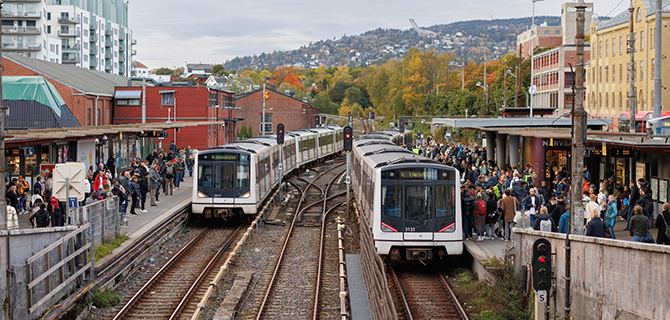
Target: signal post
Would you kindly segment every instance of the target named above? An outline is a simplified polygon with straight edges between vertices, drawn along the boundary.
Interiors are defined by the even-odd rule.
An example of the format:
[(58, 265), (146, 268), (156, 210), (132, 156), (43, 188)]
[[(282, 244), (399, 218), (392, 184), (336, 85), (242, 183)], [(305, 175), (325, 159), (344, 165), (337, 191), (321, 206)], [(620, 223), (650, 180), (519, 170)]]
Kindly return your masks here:
[(533, 245), (533, 251), (531, 267), (532, 267), (532, 277), (533, 287), (535, 291), (535, 320), (542, 320), (549, 319), (549, 311), (548, 307), (549, 293), (552, 287), (552, 254), (551, 243), (546, 239), (542, 238), (535, 241)]
[(282, 192), (283, 186), (282, 188), (283, 166), (283, 149), (285, 129), (283, 124), (279, 123), (277, 126), (277, 142), (279, 146), (279, 166), (278, 164), (279, 172), (279, 201), (280, 207), (283, 198), (282, 196)]
[(349, 220), (350, 204), (350, 164), (351, 154), (353, 142), (353, 130), (351, 126), (346, 126), (343, 131), (344, 136), (343, 143), (344, 141), (343, 149), (346, 154), (346, 219)]

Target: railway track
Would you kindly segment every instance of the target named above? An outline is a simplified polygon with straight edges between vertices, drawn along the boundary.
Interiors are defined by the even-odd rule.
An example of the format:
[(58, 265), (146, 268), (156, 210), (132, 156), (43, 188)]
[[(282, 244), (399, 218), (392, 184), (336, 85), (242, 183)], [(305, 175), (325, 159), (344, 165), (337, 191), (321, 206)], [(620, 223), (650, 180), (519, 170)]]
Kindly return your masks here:
[[(282, 247), (257, 313), (255, 319), (271, 319), (312, 318), (316, 317), (318, 306), (318, 297), (321, 268), (324, 235), (315, 231), (311, 226), (322, 226), (321, 233), (325, 224), (323, 220), (326, 214), (334, 210), (336, 206), (328, 207), (328, 203), (337, 197), (328, 197), (330, 188), (344, 170), (343, 163), (335, 165), (314, 177), (311, 181), (291, 182), (299, 191), (301, 195)], [(308, 263), (304, 262), (305, 257), (320, 257), (316, 259), (310, 259)], [(318, 247), (310, 244), (319, 243)], [(326, 181), (325, 186), (322, 181)]]
[(390, 286), (396, 297), (396, 307), (399, 319), (411, 320), (428, 319), (461, 320), (469, 320), (464, 310), (461, 306), (443, 274), (435, 271), (422, 269), (418, 270), (405, 270), (398, 268), (388, 268), (387, 276), (389, 281)]
[(215, 274), (215, 267), (225, 258), (224, 254), (245, 227), (241, 224), (238, 228), (204, 229), (199, 234), (176, 253), (141, 287), (131, 295), (113, 319), (180, 319), (194, 310), (198, 295), (206, 291), (207, 280)]

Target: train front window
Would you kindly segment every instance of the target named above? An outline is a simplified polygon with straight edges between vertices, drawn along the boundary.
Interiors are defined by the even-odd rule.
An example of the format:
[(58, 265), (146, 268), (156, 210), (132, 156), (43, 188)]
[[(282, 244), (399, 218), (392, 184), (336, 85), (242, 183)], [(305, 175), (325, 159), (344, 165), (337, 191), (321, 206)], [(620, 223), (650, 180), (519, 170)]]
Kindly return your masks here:
[(211, 188), (212, 186), (212, 179), (213, 181), (212, 172), (212, 166), (210, 165), (199, 165), (198, 171), (198, 191), (202, 192), (206, 192), (203, 188)]
[(446, 186), (438, 185), (436, 187), (435, 198), (436, 214), (436, 218), (442, 218), (455, 215), (454, 190), (454, 186)]
[(406, 186), (406, 190), (405, 219), (410, 220), (416, 220), (420, 223), (428, 219), (431, 219), (431, 212), (432, 210), (431, 205), (432, 186)]
[(235, 166), (227, 164), (219, 166), (218, 175), (219, 179), (216, 180), (215, 187), (217, 189), (219, 189), (222, 196), (231, 196), (227, 194), (234, 188), (234, 176), (235, 172), (234, 170)]
[(401, 217), (401, 208), (402, 190), (400, 186), (382, 186), (382, 211), (384, 215), (396, 217)]

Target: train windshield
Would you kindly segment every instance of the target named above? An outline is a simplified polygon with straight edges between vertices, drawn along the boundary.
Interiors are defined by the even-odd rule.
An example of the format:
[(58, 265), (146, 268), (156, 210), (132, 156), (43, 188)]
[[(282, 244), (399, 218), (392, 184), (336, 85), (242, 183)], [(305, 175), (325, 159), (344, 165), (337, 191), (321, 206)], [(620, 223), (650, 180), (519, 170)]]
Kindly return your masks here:
[(382, 171), (382, 178), (381, 193), (382, 199), (381, 210), (382, 230), (388, 232), (455, 232), (456, 207), (455, 186), (455, 171), (421, 167), (419, 168), (411, 168), (388, 170)]
[(203, 193), (209, 197), (229, 197), (233, 198), (242, 197), (249, 197), (250, 187), (250, 168), (249, 155), (245, 154), (229, 153), (217, 153), (215, 154), (200, 154), (198, 160), (198, 191)]

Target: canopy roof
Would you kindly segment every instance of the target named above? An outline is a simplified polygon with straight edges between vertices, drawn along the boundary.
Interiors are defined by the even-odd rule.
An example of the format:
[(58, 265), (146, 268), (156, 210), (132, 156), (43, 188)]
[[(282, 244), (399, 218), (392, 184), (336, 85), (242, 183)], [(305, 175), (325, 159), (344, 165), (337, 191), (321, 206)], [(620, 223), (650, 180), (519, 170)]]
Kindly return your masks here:
[(43, 77), (39, 76), (2, 76), (2, 94), (3, 100), (24, 100), (35, 101), (47, 106), (52, 109), (57, 116), (61, 118), (62, 112), (61, 108), (66, 104), (54, 86)]

